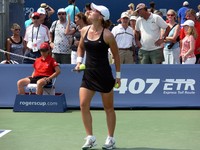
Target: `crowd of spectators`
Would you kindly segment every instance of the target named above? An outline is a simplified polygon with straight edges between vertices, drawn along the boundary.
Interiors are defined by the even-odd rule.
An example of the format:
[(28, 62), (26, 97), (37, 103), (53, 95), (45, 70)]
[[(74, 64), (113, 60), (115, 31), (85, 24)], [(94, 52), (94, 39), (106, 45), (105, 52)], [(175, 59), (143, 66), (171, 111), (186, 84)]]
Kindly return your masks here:
[[(192, 56), (193, 54), (196, 58), (195, 64), (200, 63), (200, 36), (198, 36), (200, 33), (200, 13), (191, 8), (188, 1), (184, 1), (178, 12), (172, 9), (168, 9), (165, 20), (161, 11), (156, 6), (155, 2), (151, 1), (148, 6), (143, 3), (135, 5), (132, 3), (128, 4), (128, 9), (121, 13), (121, 15), (117, 21), (119, 24), (115, 26), (109, 27), (116, 40), (119, 50), (121, 64), (183, 64), (187, 57), (183, 59), (182, 53), (183, 49), (182, 42), (188, 33), (182, 25), (188, 20), (194, 21), (194, 31), (197, 36), (194, 36), (193, 42), (186, 40), (190, 49), (187, 56)], [(91, 24), (88, 18), (91, 10), (89, 2), (85, 6), (85, 12), (80, 12), (79, 8), (75, 5), (75, 0), (68, 0), (68, 6), (65, 8), (60, 8), (57, 10), (45, 3), (41, 3), (37, 11), (29, 15), (29, 19), (25, 21), (26, 32), (24, 36), (20, 35), (20, 26), (16, 23), (13, 24), (11, 28), (13, 35), (7, 38), (6, 44), (6, 50), (5, 59), (4, 63), (10, 64), (13, 61), (20, 64), (25, 63), (34, 63), (35, 58), (40, 57), (39, 48), (41, 43), (46, 42), (50, 44), (52, 57), (60, 64), (76, 64), (76, 52), (80, 38), (80, 32), (83, 27)], [(108, 49), (108, 58), (110, 63), (114, 63), (112, 57), (112, 53)], [(50, 16), (57, 12), (57, 20), (52, 20)], [(200, 10), (200, 4), (196, 7)]]

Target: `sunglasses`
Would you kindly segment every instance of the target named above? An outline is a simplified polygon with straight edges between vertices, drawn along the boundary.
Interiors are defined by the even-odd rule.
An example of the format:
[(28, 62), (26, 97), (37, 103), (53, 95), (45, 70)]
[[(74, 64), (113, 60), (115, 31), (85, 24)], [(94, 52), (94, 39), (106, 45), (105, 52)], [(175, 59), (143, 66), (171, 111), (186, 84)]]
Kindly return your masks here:
[(20, 31), (22, 29), (13, 29), (16, 31)]
[(66, 15), (66, 13), (58, 13), (58, 15)]
[(174, 14), (167, 14), (167, 16), (174, 16)]
[(35, 19), (33, 20), (38, 19), (39, 19), (39, 17), (34, 17), (31, 19)]
[(40, 49), (40, 52), (48, 52), (48, 49)]

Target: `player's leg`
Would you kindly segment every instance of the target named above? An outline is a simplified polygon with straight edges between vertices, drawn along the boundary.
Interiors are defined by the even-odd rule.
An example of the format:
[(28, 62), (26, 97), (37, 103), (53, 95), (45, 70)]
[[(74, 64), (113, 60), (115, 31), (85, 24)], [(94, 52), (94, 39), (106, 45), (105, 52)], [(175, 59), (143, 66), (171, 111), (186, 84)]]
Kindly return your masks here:
[(84, 88), (81, 87), (79, 91), (80, 100), (80, 104), (82, 119), (86, 132), (87, 136), (85, 139), (86, 139), (86, 141), (84, 145), (82, 146), (82, 150), (91, 148), (96, 145), (96, 139), (93, 135), (92, 126), (92, 118), (90, 110), (90, 105), (93, 95), (94, 97), (95, 92), (88, 89)]
[(115, 148), (114, 131), (115, 131), (116, 121), (116, 117), (114, 109), (113, 94), (113, 89), (111, 92), (107, 93), (101, 93), (104, 109), (106, 113), (106, 118), (108, 130), (108, 135), (105, 143), (103, 147), (101, 148), (106, 149), (111, 149)]

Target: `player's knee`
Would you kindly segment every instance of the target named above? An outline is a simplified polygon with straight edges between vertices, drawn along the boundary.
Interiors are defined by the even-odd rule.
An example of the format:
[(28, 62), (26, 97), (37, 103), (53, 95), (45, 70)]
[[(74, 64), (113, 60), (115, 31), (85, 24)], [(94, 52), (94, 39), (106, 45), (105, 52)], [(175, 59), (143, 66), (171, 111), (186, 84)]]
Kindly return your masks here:
[(104, 109), (106, 113), (110, 113), (114, 112), (114, 107), (112, 106), (104, 106)]
[(80, 102), (80, 106), (81, 110), (86, 111), (90, 109), (90, 104), (87, 103), (83, 101), (84, 102)]

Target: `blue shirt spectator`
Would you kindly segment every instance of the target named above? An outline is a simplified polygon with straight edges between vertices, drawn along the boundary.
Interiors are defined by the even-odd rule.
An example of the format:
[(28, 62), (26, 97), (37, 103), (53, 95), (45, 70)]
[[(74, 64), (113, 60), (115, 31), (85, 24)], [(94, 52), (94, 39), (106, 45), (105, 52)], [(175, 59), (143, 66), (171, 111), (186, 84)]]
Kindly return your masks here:
[(189, 4), (186, 0), (183, 4), (183, 5), (178, 11), (178, 20), (179, 24), (183, 24), (186, 20), (185, 16), (186, 14), (186, 12), (189, 8)]
[(64, 9), (66, 10), (66, 14), (69, 14), (70, 16), (71, 23), (72, 22), (74, 22), (75, 15), (80, 12), (79, 8), (76, 6), (75, 5), (75, 0), (68, 0), (68, 4), (70, 4)]
[(25, 28), (26, 28), (30, 25), (32, 24), (32, 18), (31, 20), (32, 11), (29, 15), (29, 19), (25, 21)]

